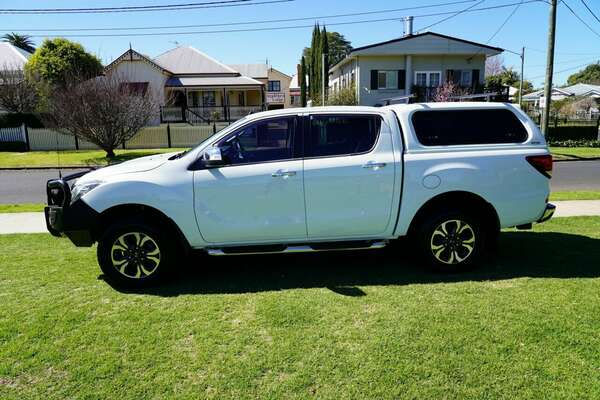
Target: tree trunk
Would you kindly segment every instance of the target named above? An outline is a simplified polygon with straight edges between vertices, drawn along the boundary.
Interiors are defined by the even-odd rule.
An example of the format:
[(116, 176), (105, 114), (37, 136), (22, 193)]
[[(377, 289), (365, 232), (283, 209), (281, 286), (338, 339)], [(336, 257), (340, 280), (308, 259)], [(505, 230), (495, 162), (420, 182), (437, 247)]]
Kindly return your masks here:
[(116, 155), (115, 156), (114, 149), (112, 148), (108, 148), (110, 149), (105, 149), (106, 153), (106, 157), (110, 159), (114, 159)]

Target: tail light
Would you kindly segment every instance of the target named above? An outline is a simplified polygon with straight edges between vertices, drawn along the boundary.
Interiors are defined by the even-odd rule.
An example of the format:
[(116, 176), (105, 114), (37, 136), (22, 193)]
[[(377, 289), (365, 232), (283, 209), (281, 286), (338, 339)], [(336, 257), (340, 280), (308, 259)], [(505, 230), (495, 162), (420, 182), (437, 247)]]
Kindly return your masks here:
[(549, 154), (545, 155), (541, 155), (527, 156), (526, 159), (532, 166), (546, 177), (551, 178), (552, 173), (553, 165), (552, 155)]

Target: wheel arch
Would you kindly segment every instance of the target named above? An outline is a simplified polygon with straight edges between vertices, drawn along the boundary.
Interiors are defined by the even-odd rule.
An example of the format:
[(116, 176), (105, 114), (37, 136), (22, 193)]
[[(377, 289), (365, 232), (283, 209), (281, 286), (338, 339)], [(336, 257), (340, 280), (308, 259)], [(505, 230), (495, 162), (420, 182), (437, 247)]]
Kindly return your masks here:
[(192, 249), (189, 242), (177, 224), (170, 218), (161, 211), (151, 206), (140, 204), (121, 204), (109, 208), (101, 212), (92, 232), (92, 236), (96, 242), (102, 235), (110, 225), (113, 222), (119, 219), (123, 219), (135, 217), (140, 218), (144, 221), (150, 222), (154, 225), (158, 225), (161, 229), (165, 229), (174, 234), (182, 248), (186, 250)]
[(493, 205), (480, 196), (472, 192), (464, 191), (452, 191), (436, 195), (422, 205), (412, 219), (408, 231), (408, 235), (413, 235), (419, 225), (428, 215), (437, 210), (451, 208), (465, 210), (474, 213), (479, 217), (484, 219), (487, 233), (495, 237), (500, 230), (500, 222), (498, 214)]

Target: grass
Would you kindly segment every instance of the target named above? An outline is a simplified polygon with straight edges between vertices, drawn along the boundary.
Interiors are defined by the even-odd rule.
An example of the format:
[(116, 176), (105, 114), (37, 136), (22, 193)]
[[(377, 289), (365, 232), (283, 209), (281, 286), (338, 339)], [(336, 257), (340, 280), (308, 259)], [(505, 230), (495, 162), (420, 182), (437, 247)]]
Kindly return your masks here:
[[(104, 151), (96, 150), (60, 151), (60, 164), (63, 166), (100, 166), (109, 164), (111, 162), (120, 162), (139, 157), (162, 153), (176, 152), (184, 149), (169, 148), (167, 149), (152, 149), (130, 150), (115, 150), (116, 156), (113, 160), (106, 158)], [(31, 167), (56, 167), (58, 163), (57, 151), (32, 151), (30, 152), (0, 152), (0, 168)]]
[(594, 158), (600, 158), (600, 148), (588, 147), (550, 147), (550, 150), (555, 160), (582, 160)]
[(0, 213), (11, 213), (32, 212), (43, 212), (45, 204), (37, 203), (24, 203), (20, 204), (0, 204)]
[(562, 192), (551, 192), (550, 197), (551, 201), (576, 200), (600, 200), (600, 191), (564, 191)]
[(195, 257), (174, 281), (158, 288), (135, 292), (119, 291), (103, 281), (96, 264), (94, 249), (78, 249), (66, 240), (44, 235), (0, 235), (0, 399), (120, 398), (211, 398), (215, 399), (278, 398), (295, 399), (390, 398), (600, 398), (600, 263), (600, 217), (554, 219), (530, 232), (510, 231), (502, 234), (498, 259), (478, 270), (460, 275), (429, 274), (402, 257), (411, 250), (398, 245), (380, 252), (361, 252), (219, 258)]

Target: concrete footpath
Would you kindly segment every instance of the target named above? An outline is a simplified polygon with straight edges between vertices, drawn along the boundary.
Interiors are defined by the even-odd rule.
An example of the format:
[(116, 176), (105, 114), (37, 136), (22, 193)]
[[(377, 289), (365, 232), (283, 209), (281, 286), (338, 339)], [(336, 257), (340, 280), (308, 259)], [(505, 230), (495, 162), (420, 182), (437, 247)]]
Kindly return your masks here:
[[(0, 234), (27, 233), (47, 233), (44, 216), (44, 213), (0, 213)], [(575, 201), (552, 201), (557, 207), (554, 217), (589, 216), (600, 216), (600, 200), (579, 200)]]

